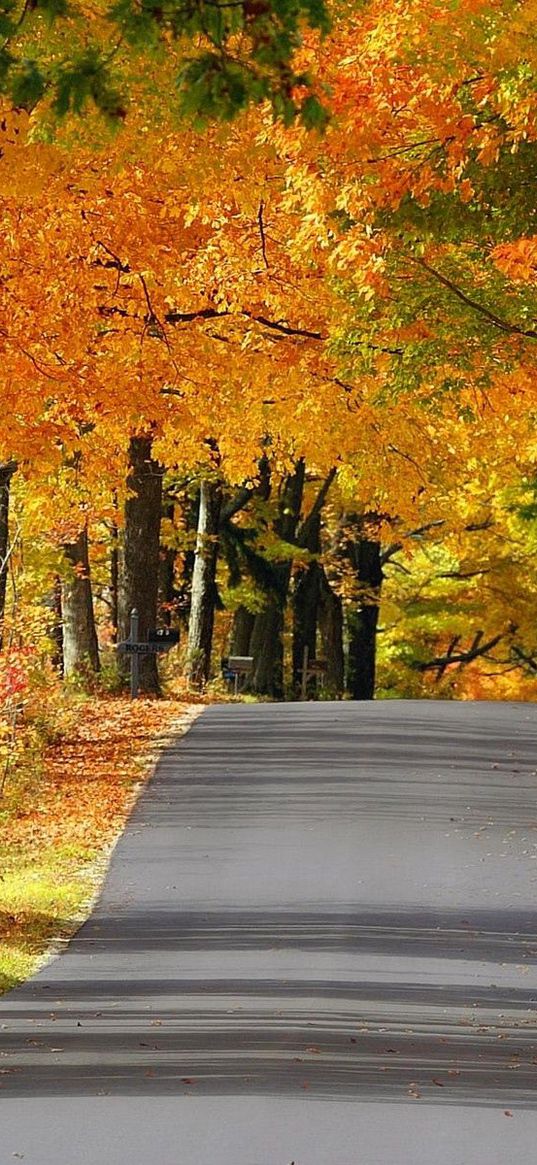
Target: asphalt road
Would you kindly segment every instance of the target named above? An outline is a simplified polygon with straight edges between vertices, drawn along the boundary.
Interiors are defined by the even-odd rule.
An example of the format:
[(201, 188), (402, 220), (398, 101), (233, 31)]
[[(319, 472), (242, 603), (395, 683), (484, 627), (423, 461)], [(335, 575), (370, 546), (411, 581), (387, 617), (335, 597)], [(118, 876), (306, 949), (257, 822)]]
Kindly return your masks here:
[(27, 985), (0, 1000), (0, 1165), (248, 1165), (490, 1165), (534, 1158), (537, 1139), (537, 705), (381, 702), (371, 703), (212, 706), (163, 758), (118, 845), (99, 905), (67, 949)]

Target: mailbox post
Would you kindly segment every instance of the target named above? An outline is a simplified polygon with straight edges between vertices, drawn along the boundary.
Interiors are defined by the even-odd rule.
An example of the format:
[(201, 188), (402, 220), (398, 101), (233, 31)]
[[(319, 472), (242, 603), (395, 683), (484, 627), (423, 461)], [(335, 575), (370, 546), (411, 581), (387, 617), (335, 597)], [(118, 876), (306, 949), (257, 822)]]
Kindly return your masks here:
[(129, 634), (128, 640), (118, 643), (116, 648), (119, 652), (130, 656), (130, 694), (132, 699), (138, 698), (139, 690), (139, 659), (140, 655), (165, 653), (179, 642), (179, 632), (169, 628), (159, 629), (149, 631), (147, 642), (138, 642), (139, 628), (139, 614), (135, 607), (131, 612)]

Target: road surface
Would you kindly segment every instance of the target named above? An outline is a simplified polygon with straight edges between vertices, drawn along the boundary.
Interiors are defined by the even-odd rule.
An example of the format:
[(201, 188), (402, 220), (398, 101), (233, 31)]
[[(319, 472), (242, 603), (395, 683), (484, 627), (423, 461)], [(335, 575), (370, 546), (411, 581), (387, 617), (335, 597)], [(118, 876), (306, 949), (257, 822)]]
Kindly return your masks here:
[(166, 753), (117, 847), (99, 906), (66, 950), (27, 985), (0, 1000), (0, 1165), (316, 1165), (498, 1165), (516, 1159), (533, 1160), (537, 1141), (537, 775), (537, 705), (397, 702), (214, 706), (207, 709), (188, 734)]

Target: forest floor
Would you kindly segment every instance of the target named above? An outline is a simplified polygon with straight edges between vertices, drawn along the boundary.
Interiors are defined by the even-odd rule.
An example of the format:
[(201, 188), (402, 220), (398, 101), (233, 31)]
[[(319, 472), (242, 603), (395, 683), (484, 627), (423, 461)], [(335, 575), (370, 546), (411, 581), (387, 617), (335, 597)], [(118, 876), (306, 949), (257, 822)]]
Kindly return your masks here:
[(11, 989), (34, 972), (46, 955), (74, 932), (87, 915), (105, 873), (112, 847), (120, 834), (140, 788), (152, 772), (159, 752), (172, 735), (185, 730), (200, 708), (177, 700), (158, 700), (91, 697), (73, 701), (59, 737), (40, 751), (35, 749), (26, 762), (8, 778), (0, 806), (0, 992)]

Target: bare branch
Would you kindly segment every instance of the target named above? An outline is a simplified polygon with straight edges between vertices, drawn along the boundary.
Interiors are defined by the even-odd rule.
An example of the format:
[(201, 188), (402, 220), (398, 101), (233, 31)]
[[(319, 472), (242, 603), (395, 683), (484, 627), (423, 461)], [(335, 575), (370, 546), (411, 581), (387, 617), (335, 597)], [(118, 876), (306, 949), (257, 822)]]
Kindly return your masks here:
[(95, 265), (116, 269), (119, 273), (128, 274), (131, 270), (129, 264), (123, 262), (117, 254), (112, 250), (101, 240), (97, 240), (97, 245), (101, 247), (110, 257), (110, 262), (106, 263), (102, 260), (96, 260)]
[(485, 306), (474, 300), (452, 281), (420, 257), (410, 256), (411, 261), (419, 266), (439, 282), (462, 302), (484, 317), (494, 327), (509, 335), (518, 335), (525, 338), (537, 339), (537, 329), (525, 329), (502, 318)]
[(444, 578), (458, 580), (462, 581), (485, 575), (490, 573), (490, 567), (472, 571), (457, 571), (457, 570), (442, 572), (435, 576), (440, 579)]
[(526, 665), (532, 673), (537, 674), (537, 660), (534, 656), (530, 656), (517, 646), (512, 646), (512, 653), (516, 658), (519, 661), (516, 666)]
[(405, 540), (409, 538), (418, 538), (432, 529), (445, 526), (445, 519), (436, 519), (413, 530), (405, 532), (402, 539), (390, 545), (386, 549), (381, 555), (381, 565), (385, 565), (389, 561), (404, 548)]
[(188, 312), (181, 312), (174, 310), (166, 313), (165, 318), (166, 322), (173, 324), (187, 322), (191, 322), (200, 319), (213, 319), (231, 315), (227, 310), (220, 311), (210, 308), (206, 308)]
[(321, 486), (311, 509), (307, 516), (302, 523), (297, 535), (297, 545), (305, 548), (312, 525), (319, 516), (326, 501), (328, 493), (337, 473), (337, 469), (333, 466), (328, 473)]
[(494, 524), (493, 518), (489, 515), (487, 518), (480, 522), (471, 523), (465, 526), (464, 529), (467, 532), (477, 532), (491, 528)]
[(266, 240), (263, 215), (264, 207), (264, 202), (262, 199), (259, 205), (258, 220), (261, 243), (262, 254), (265, 266), (268, 270), (269, 266), (267, 257), (266, 244)]
[(267, 328), (289, 336), (295, 336), (313, 339), (319, 341), (328, 338), (320, 332), (302, 328), (290, 326), (280, 321), (271, 320), (266, 317), (254, 314), (246, 310), (239, 311), (234, 313), (224, 309), (222, 311), (210, 308), (206, 308), (191, 312), (169, 311), (164, 317), (167, 323), (174, 324), (198, 320), (223, 318), (236, 314), (258, 323)]
[(247, 312), (243, 312), (242, 314), (266, 327), (277, 331), (289, 336), (299, 336), (316, 340), (323, 340), (327, 338), (320, 332), (287, 325), (279, 321), (274, 321), (262, 316), (256, 316)]
[(483, 644), (483, 631), (479, 631), (474, 638), (468, 650), (456, 652), (455, 648), (460, 640), (460, 635), (454, 638), (445, 655), (436, 657), (428, 661), (412, 661), (410, 665), (412, 669), (423, 672), (430, 670), (437, 670), (439, 679), (449, 666), (457, 665), (462, 668), (478, 657), (485, 656), (504, 638), (505, 633), (499, 633)]

